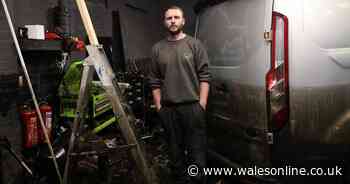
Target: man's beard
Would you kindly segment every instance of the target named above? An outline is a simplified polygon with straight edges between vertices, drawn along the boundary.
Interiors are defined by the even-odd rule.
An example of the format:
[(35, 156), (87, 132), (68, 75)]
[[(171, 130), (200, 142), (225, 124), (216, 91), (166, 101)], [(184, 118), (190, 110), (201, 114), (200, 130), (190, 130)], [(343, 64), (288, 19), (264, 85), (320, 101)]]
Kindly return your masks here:
[(172, 36), (177, 35), (181, 32), (182, 32), (183, 28), (183, 26), (178, 26), (180, 27), (177, 27), (176, 31), (172, 31), (170, 26), (170, 28), (168, 28), (168, 31)]

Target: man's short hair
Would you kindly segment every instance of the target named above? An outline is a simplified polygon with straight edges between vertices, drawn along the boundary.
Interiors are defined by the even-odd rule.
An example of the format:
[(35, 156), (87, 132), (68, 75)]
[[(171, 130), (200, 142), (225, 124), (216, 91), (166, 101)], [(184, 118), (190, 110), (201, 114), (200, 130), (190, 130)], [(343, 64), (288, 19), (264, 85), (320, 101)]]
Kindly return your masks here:
[(176, 9), (181, 11), (183, 18), (185, 18), (185, 15), (183, 9), (178, 6), (174, 5), (170, 6), (169, 7), (165, 9), (164, 14), (164, 18), (165, 16), (165, 12), (166, 12), (171, 9)]

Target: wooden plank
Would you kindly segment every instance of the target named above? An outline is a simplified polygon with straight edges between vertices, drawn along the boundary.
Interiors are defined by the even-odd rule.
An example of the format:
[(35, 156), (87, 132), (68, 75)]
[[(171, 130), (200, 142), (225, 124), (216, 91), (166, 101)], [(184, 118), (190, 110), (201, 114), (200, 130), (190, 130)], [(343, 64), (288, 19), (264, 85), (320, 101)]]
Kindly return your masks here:
[[(132, 129), (129, 122), (128, 117), (125, 112), (121, 104), (116, 84), (113, 81), (115, 75), (108, 61), (103, 49), (99, 48), (99, 43), (86, 4), (84, 0), (76, 0), (77, 6), (80, 12), (84, 26), (90, 42), (91, 46), (86, 46), (89, 53), (89, 62), (94, 65), (96, 71), (111, 102), (115, 116), (120, 119), (119, 124), (124, 137), (126, 140), (127, 144), (136, 144), (136, 148), (131, 150), (131, 153), (141, 173), (145, 179), (145, 183), (152, 184), (152, 176), (154, 176), (151, 172), (148, 166), (144, 155)], [(87, 85), (91, 80), (91, 79), (88, 80), (82, 79), (80, 93), (77, 106), (78, 110), (77, 112), (83, 112), (83, 99), (86, 99), (85, 95), (85, 89)], [(71, 138), (67, 155), (72, 152), (74, 143), (75, 135), (73, 135), (76, 131), (78, 127), (79, 122), (75, 117)], [(67, 158), (64, 176), (64, 183), (67, 183), (69, 156)], [(84, 66), (84, 71), (86, 67), (91, 67), (89, 66)], [(84, 72), (83, 76), (84, 79)]]
[(95, 45), (95, 46), (99, 45), (98, 39), (97, 38), (96, 33), (91, 20), (90, 15), (87, 8), (85, 1), (86, 0), (76, 0), (76, 3), (78, 8), (81, 15), (82, 20), (87, 34), (91, 45)]
[(130, 150), (133, 157), (138, 167), (142, 173), (144, 178), (146, 179), (145, 183), (150, 184), (152, 184), (152, 176), (155, 176), (151, 173), (150, 168), (149, 168), (145, 159), (144, 154), (137, 140), (132, 128), (131, 128), (128, 117), (124, 111), (120, 101), (116, 92), (116, 88), (113, 86), (105, 86), (108, 96), (112, 103), (113, 111), (115, 115), (119, 115), (119, 119), (118, 123), (123, 135), (126, 140), (127, 144), (136, 144), (135, 150), (134, 148)]

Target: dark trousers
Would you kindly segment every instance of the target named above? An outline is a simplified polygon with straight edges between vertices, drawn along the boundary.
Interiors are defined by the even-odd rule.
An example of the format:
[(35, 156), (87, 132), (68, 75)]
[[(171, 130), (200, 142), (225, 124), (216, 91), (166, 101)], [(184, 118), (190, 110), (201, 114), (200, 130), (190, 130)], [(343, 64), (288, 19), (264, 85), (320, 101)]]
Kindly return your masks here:
[(172, 171), (174, 175), (176, 183), (180, 184), (206, 184), (206, 177), (203, 176), (201, 172), (196, 176), (188, 176), (188, 166), (195, 164), (201, 171), (201, 168), (206, 167), (206, 155), (207, 149), (205, 111), (197, 101), (193, 103), (181, 104), (165, 105), (160, 109), (159, 114), (167, 135), (169, 146), (169, 153), (171, 161)]

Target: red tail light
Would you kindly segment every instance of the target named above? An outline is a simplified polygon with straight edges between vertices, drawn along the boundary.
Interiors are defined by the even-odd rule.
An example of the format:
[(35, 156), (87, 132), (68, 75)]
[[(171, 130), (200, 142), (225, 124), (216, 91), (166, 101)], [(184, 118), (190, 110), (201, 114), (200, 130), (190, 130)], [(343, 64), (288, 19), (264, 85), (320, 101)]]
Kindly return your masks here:
[(287, 17), (277, 12), (273, 12), (272, 29), (271, 65), (270, 69), (266, 75), (266, 88), (267, 104), (268, 118), (270, 129), (274, 131), (278, 130), (285, 126), (289, 119), (289, 80), (288, 57), (288, 21)]

